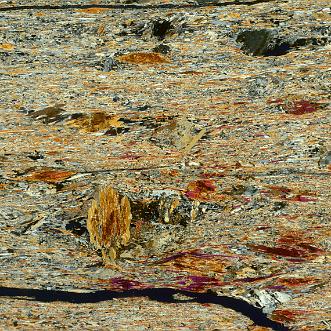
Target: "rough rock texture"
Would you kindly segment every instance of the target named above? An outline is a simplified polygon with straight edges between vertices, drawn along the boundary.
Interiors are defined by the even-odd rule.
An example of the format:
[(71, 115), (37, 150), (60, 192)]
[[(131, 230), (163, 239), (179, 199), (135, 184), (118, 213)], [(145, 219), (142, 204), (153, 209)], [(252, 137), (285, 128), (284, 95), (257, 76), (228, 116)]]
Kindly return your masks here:
[[(325, 0), (253, 1), (93, 1), (12, 1), (0, 1), (1, 110), (0, 115), (0, 280), (0, 327), (5, 330), (38, 330), (64, 328), (132, 330), (331, 330), (330, 235), (330, 92), (331, 88), (330, 33), (330, 2)], [(132, 218), (129, 243), (121, 251), (116, 263), (104, 265), (101, 255), (90, 243), (86, 227), (88, 210), (102, 185), (108, 185), (137, 199), (131, 206)]]

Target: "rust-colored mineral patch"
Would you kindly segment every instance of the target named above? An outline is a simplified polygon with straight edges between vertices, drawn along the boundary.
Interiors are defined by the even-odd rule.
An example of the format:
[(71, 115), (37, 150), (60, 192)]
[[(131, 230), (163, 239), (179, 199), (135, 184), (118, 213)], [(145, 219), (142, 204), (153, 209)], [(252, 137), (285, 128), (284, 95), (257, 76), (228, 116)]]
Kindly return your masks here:
[(309, 284), (313, 284), (317, 282), (318, 280), (314, 277), (307, 277), (301, 278), (297, 277), (293, 277), (291, 278), (280, 278), (279, 281), (282, 284), (286, 286), (293, 287), (303, 286)]
[(191, 273), (202, 275), (208, 270), (208, 272), (213, 272), (219, 274), (223, 272), (227, 264), (226, 259), (220, 256), (215, 256), (201, 253), (198, 251), (190, 251), (186, 252), (180, 252), (172, 256), (170, 256), (156, 263), (159, 265), (162, 265), (168, 269), (184, 271)]
[(186, 190), (185, 194), (188, 198), (195, 199), (207, 200), (210, 199), (213, 194), (215, 194), (217, 188), (213, 180), (205, 179), (203, 180), (199, 180), (189, 183)]
[(315, 105), (309, 101), (305, 100), (298, 100), (296, 101), (295, 101), (288, 106), (288, 113), (294, 115), (303, 115), (308, 113), (312, 113), (317, 111), (316, 105)]
[(124, 62), (136, 64), (155, 64), (170, 63), (170, 60), (166, 57), (158, 53), (150, 52), (134, 52), (136, 53), (131, 53), (122, 55), (117, 58), (120, 62)]
[(25, 176), (25, 180), (32, 181), (41, 181), (51, 183), (57, 183), (63, 181), (68, 178), (75, 174), (75, 172), (68, 171), (52, 170), (41, 170), (30, 173), (26, 178)]
[(275, 320), (281, 322), (287, 322), (294, 321), (299, 318), (301, 318), (299, 317), (308, 313), (308, 312), (304, 310), (284, 309), (278, 309), (274, 311), (272, 315), (273, 320)]
[(206, 290), (216, 286), (222, 286), (223, 282), (213, 277), (194, 275), (189, 275), (185, 277), (178, 277), (178, 283), (175, 285), (182, 290), (196, 292), (202, 292), (206, 291)]
[(284, 245), (284, 244), (272, 247), (263, 245), (250, 245), (251, 248), (256, 251), (276, 256), (283, 257), (291, 259), (292, 258), (299, 259), (313, 259), (322, 253), (322, 250), (309, 244), (305, 243), (298, 243), (291, 245)]

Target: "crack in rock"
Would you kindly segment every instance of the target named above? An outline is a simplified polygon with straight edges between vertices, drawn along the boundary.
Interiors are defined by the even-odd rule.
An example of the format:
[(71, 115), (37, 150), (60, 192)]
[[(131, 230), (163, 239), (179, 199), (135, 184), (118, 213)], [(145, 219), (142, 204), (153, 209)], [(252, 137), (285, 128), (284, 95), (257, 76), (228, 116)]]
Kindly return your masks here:
[[(274, 321), (268, 318), (261, 309), (257, 308), (243, 300), (231, 297), (223, 296), (219, 296), (209, 291), (205, 293), (197, 293), (178, 290), (170, 288), (151, 288), (140, 290), (112, 291), (104, 290), (93, 292), (80, 293), (76, 291), (44, 290), (36, 289), (0, 287), (0, 297), (12, 297), (22, 301), (22, 297), (27, 299), (42, 302), (55, 302), (59, 301), (79, 304), (90, 303), (94, 303), (111, 300), (118, 298), (124, 298), (147, 297), (151, 300), (163, 303), (178, 303), (195, 302), (200, 304), (204, 304), (208, 303), (215, 304), (231, 309), (251, 319), (257, 325), (264, 327), (268, 327), (276, 331), (288, 331), (289, 329), (282, 324)], [(182, 300), (181, 296), (188, 299)]]

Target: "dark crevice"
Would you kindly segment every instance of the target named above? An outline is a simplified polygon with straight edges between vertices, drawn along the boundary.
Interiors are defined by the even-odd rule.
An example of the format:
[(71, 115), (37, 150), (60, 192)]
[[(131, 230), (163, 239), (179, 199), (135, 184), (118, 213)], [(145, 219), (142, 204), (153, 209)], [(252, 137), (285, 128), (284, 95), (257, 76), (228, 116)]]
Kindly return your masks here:
[[(177, 303), (194, 302), (202, 304), (207, 304), (205, 303), (220, 305), (238, 312), (252, 320), (256, 325), (271, 328), (278, 331), (287, 331), (289, 329), (281, 324), (270, 319), (263, 313), (261, 309), (257, 308), (242, 300), (235, 298), (224, 296), (217, 296), (214, 292), (200, 293), (195, 293), (186, 291), (182, 291), (170, 288), (160, 288), (137, 290), (129, 290), (120, 292), (103, 290), (94, 292), (84, 293), (80, 293), (56, 290), (45, 290), (18, 288), (0, 287), (0, 297), (12, 297), (21, 300), (30, 300), (42, 302), (54, 302), (59, 301), (78, 304), (95, 303), (110, 300), (117, 298), (142, 297), (147, 297), (152, 300), (165, 303)], [(183, 300), (174, 299), (174, 296), (179, 294), (186, 296), (189, 299)]]
[(56, 10), (79, 9), (101, 8), (110, 9), (121, 9), (126, 10), (139, 9), (143, 10), (150, 9), (169, 9), (192, 8), (196, 8), (209, 6), (213, 6), (222, 7), (234, 5), (245, 5), (250, 6), (262, 3), (275, 2), (272, 0), (265, 0), (243, 1), (238, 1), (234, 0), (234, 1), (223, 3), (221, 3), (210, 1), (204, 3), (188, 4), (162, 4), (152, 5), (154, 4), (146, 5), (133, 4), (121, 5), (98, 5), (94, 4), (84, 5), (79, 4), (57, 5), (30, 5), (10, 7), (6, 7), (0, 8), (0, 12), (12, 11), (29, 10)]

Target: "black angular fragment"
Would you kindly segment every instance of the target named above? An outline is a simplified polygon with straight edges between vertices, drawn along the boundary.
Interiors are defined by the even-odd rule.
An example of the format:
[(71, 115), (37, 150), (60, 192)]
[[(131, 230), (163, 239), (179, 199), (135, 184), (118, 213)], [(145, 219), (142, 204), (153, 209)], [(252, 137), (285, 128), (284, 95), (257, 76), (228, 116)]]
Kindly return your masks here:
[(70, 231), (75, 234), (80, 236), (87, 232), (87, 230), (85, 226), (80, 223), (83, 222), (84, 222), (84, 218), (80, 218), (78, 219), (71, 220), (66, 224), (65, 229), (69, 231)]
[(27, 157), (33, 160), (45, 159), (44, 158), (44, 156), (42, 154), (35, 150), (35, 152), (31, 154), (27, 155)]
[(129, 131), (129, 130), (130, 129), (121, 127), (115, 128), (117, 127), (113, 127), (109, 129), (105, 132), (105, 135), (113, 136), (117, 136), (119, 134), (123, 134)]
[(275, 36), (274, 32), (264, 29), (259, 30), (246, 30), (239, 33), (236, 40), (238, 42), (243, 44), (241, 48), (245, 54), (256, 56), (278, 56), (286, 54), (290, 51), (291, 45), (288, 41), (283, 41)]
[(153, 48), (153, 50), (154, 52), (164, 54), (168, 54), (170, 51), (171, 50), (169, 46), (164, 44), (160, 44)]
[(167, 20), (159, 20), (153, 22), (152, 31), (153, 36), (157, 37), (159, 40), (163, 40), (165, 37), (168, 31), (173, 28), (172, 24)]

